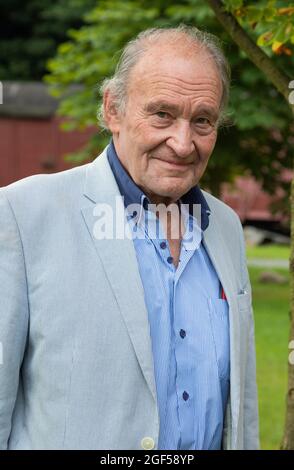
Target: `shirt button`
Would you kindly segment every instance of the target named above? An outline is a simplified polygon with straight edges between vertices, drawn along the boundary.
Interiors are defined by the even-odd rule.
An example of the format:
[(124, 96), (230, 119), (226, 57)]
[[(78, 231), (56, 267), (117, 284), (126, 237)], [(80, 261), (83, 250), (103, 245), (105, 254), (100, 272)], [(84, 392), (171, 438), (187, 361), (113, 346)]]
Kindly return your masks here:
[(183, 395), (183, 398), (186, 402), (188, 400), (189, 396), (189, 394), (185, 391), (184, 390), (182, 397)]
[(144, 437), (141, 441), (141, 447), (145, 450), (152, 450), (154, 448), (155, 444), (153, 438), (149, 437)]
[(180, 332), (180, 336), (183, 338), (185, 338), (186, 334), (185, 330), (181, 329)]
[(160, 248), (165, 249), (167, 245), (166, 246), (166, 241), (165, 243), (164, 241), (160, 243)]
[(174, 263), (173, 262), (173, 257), (169, 256), (167, 259), (167, 262), (170, 264)]

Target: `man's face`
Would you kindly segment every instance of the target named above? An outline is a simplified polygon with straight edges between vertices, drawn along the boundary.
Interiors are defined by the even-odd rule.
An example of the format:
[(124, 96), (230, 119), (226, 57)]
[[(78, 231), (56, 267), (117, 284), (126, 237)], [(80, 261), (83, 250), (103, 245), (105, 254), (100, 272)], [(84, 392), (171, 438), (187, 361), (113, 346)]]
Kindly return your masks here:
[(222, 86), (216, 66), (206, 51), (192, 51), (185, 47), (158, 44), (147, 51), (132, 70), (129, 81), (127, 101), (124, 112), (111, 117), (109, 125), (118, 155), (123, 165), (135, 182), (154, 203), (163, 202), (169, 203), (177, 200), (191, 188), (196, 185), (203, 174), (215, 144), (217, 135), (216, 128), (222, 91)]

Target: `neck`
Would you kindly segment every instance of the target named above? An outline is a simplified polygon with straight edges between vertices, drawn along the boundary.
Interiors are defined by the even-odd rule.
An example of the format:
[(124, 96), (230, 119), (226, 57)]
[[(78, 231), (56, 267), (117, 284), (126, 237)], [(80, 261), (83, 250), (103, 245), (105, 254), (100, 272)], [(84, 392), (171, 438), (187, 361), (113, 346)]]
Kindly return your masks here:
[(173, 203), (177, 203), (177, 201), (178, 199), (156, 195), (148, 193), (145, 193), (149, 200), (150, 200), (152, 204), (157, 204), (155, 205), (162, 204), (166, 206), (167, 206)]

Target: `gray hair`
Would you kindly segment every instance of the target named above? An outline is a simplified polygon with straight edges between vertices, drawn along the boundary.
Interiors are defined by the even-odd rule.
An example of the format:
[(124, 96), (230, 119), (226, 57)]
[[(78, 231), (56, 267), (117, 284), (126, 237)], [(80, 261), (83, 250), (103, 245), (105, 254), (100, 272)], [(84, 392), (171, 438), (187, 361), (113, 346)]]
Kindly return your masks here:
[[(177, 27), (159, 28), (151, 28), (141, 32), (133, 39), (128, 42), (123, 50), (117, 65), (113, 76), (104, 80), (100, 88), (100, 92), (102, 96), (108, 90), (112, 96), (114, 105), (119, 112), (123, 112), (127, 99), (127, 86), (130, 73), (139, 60), (148, 49), (148, 46), (153, 44), (165, 35), (170, 44), (173, 40), (177, 42), (181, 34), (191, 46), (203, 47), (208, 51), (215, 63), (219, 72), (222, 85), (222, 94), (220, 106), (220, 116), (219, 123), (222, 121), (224, 112), (229, 98), (230, 76), (230, 67), (222, 50), (219, 39), (215, 36), (205, 31), (202, 31), (195, 27), (182, 24)], [(105, 110), (102, 102), (97, 114), (100, 127), (106, 129), (108, 128), (105, 119)]]

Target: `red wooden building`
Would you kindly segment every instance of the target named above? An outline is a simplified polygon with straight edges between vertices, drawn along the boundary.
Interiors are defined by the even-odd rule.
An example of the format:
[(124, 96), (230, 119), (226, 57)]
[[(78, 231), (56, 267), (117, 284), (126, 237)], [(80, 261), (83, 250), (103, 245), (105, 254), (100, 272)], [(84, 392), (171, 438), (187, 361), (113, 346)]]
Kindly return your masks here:
[(57, 106), (57, 101), (48, 94), (46, 86), (41, 83), (11, 83), (5, 82), (3, 88), (3, 102), (0, 106), (0, 187), (32, 174), (56, 172), (69, 168), (74, 165), (64, 161), (64, 155), (81, 148), (96, 130), (93, 128), (83, 132), (63, 132), (60, 128), (60, 118), (54, 116)]

